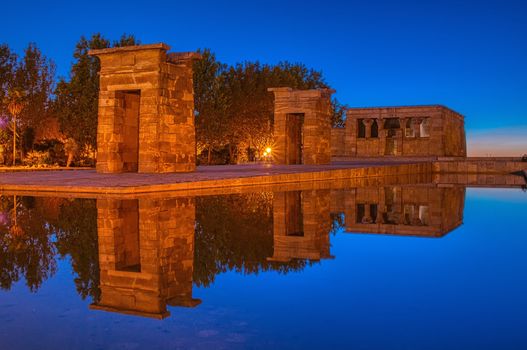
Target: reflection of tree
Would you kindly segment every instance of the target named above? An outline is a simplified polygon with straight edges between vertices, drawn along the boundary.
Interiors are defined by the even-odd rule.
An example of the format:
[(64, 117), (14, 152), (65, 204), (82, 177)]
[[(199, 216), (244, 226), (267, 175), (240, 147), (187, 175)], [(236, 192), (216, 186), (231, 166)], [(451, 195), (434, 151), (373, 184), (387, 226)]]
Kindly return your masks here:
[[(30, 291), (36, 291), (44, 281), (56, 272), (56, 253), (63, 257), (70, 256), (73, 270), (76, 275), (75, 282), (78, 293), (84, 298), (91, 296), (96, 302), (100, 296), (99, 283), (99, 266), (97, 236), (97, 209), (95, 200), (22, 197), (18, 197), (16, 215), (18, 229), (16, 235), (12, 229), (14, 222), (13, 211), (14, 197), (0, 197), (0, 288), (8, 289), (21, 278), (25, 278)], [(271, 270), (283, 273), (301, 270), (309, 263), (304, 260), (295, 260), (285, 263), (267, 261), (273, 254), (273, 206), (272, 193), (251, 193), (251, 194), (203, 197), (196, 198), (196, 217), (194, 273), (194, 281), (196, 285), (207, 286), (213, 283), (216, 275), (229, 270), (250, 274)]]
[(77, 199), (65, 201), (60, 208), (60, 213), (58, 217), (53, 223), (53, 227), (57, 237), (57, 248), (59, 253), (63, 256), (70, 255), (73, 269), (77, 275), (75, 279), (76, 289), (83, 299), (90, 295), (96, 301), (99, 297), (100, 293), (99, 286), (99, 267), (97, 233), (97, 212), (95, 200)]
[(99, 279), (96, 213), (95, 200), (67, 200), (55, 198), (13, 197), (1, 197), (0, 202), (0, 287), (7, 290), (22, 277), (26, 279), (26, 283), (31, 291), (35, 292), (47, 278), (51, 277), (56, 272), (56, 262), (55, 255), (59, 252), (61, 256), (70, 255), (73, 269), (78, 275), (75, 281), (79, 294), (84, 298), (89, 295), (95, 299), (99, 296), (98, 283)]
[(249, 194), (206, 197), (196, 198), (196, 221), (194, 283), (199, 286), (207, 286), (214, 282), (215, 275), (230, 270), (249, 274), (261, 271), (273, 270), (285, 273), (294, 270), (302, 270), (307, 263), (302, 260), (296, 260), (286, 263), (267, 262), (267, 258), (273, 255), (273, 232), (272, 193), (263, 192)]
[(21, 202), (12, 198), (3, 197), (1, 206), (5, 214), (5, 208), (13, 208), (16, 201), (17, 205), (15, 210), (11, 209), (13, 217), (0, 224), (0, 284), (3, 289), (8, 289), (23, 276), (29, 289), (34, 292), (41, 286), (42, 282), (54, 274), (56, 270), (55, 247), (51, 237), (51, 231), (42, 213), (36, 208), (32, 197), (19, 197)]

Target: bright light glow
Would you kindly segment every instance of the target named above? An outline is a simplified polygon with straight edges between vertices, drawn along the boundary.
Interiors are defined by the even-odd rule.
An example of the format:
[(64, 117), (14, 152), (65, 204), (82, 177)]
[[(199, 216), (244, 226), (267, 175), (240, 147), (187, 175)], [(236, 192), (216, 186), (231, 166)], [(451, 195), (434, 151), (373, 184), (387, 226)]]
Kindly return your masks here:
[(265, 151), (266, 154), (270, 154), (272, 150), (270, 147), (267, 147)]

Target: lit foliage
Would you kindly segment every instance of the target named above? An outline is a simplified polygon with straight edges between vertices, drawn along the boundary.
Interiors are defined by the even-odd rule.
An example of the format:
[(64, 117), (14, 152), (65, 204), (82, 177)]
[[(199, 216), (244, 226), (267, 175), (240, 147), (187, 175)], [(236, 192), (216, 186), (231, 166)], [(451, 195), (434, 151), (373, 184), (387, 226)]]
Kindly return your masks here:
[[(226, 162), (234, 163), (243, 158), (242, 153), (249, 148), (255, 150), (257, 155), (262, 155), (264, 151), (272, 142), (273, 118), (273, 94), (266, 90), (271, 87), (290, 87), (294, 89), (312, 89), (328, 87), (319, 71), (308, 69), (305, 65), (298, 63), (281, 62), (276, 65), (262, 64), (258, 62), (246, 62), (228, 66), (217, 61), (215, 55), (207, 49), (201, 51), (203, 59), (194, 64), (194, 79), (197, 139), (199, 151), (206, 151), (208, 165), (212, 162), (212, 154), (223, 149), (228, 149), (228, 154), (219, 163)], [(344, 107), (334, 100), (332, 105), (336, 108), (332, 121), (334, 126), (343, 126)]]
[[(7, 45), (0, 45), (0, 115), (16, 119), (17, 142), (21, 147), (22, 153), (32, 148), (34, 139), (34, 130), (44, 127), (44, 121), (49, 117), (50, 107), (54, 83), (54, 77), (55, 67), (52, 61), (45, 57), (34, 43), (30, 43), (24, 51), (24, 55), (20, 59), (11, 51)], [(10, 135), (4, 131), (0, 136), (0, 140), (4, 145), (13, 146), (8, 138), (13, 138), (13, 121), (9, 126), (12, 131)]]

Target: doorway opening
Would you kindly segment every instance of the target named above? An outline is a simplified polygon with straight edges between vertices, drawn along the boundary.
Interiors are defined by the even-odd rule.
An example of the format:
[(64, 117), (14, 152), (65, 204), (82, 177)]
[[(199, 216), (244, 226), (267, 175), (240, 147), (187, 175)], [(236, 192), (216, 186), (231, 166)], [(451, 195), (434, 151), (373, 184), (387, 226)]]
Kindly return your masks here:
[(122, 139), (121, 157), (123, 164), (122, 172), (138, 172), (139, 154), (139, 126), (140, 104), (140, 99), (141, 97), (140, 90), (128, 90), (126, 91), (119, 91), (116, 93), (116, 97), (120, 102), (116, 112), (116, 116), (122, 116), (122, 123), (121, 125)]
[(303, 140), (304, 132), (303, 128), (304, 124), (304, 113), (292, 113), (286, 115), (286, 154), (287, 164), (303, 164)]

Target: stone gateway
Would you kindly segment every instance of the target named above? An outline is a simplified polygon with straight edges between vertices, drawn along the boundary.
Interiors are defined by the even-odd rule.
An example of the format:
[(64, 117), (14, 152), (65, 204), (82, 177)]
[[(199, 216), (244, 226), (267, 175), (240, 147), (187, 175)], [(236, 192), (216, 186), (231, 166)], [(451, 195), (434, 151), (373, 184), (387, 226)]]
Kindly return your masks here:
[(196, 166), (195, 157), (196, 148), (195, 143), (193, 79), (192, 61), (201, 57), (196, 53), (167, 53), (169, 46), (161, 43), (157, 44), (91, 50), (88, 54), (99, 57), (101, 63), (97, 142), (97, 172), (104, 173), (138, 172), (145, 173), (188, 172), (194, 171)]
[(276, 164), (304, 164), (308, 165), (329, 164), (331, 160), (331, 95), (335, 91), (328, 89), (296, 90), (286, 87), (271, 88), (267, 90), (273, 92), (275, 97), (274, 108), (274, 149), (273, 159)]

